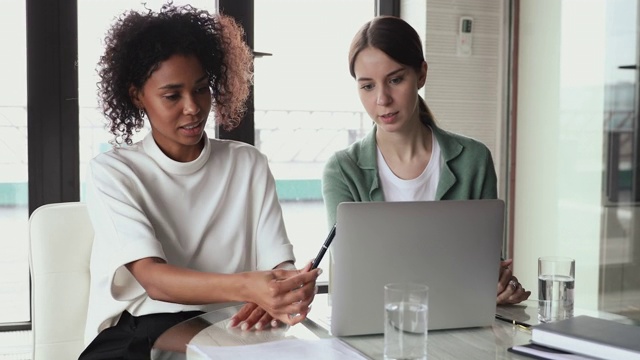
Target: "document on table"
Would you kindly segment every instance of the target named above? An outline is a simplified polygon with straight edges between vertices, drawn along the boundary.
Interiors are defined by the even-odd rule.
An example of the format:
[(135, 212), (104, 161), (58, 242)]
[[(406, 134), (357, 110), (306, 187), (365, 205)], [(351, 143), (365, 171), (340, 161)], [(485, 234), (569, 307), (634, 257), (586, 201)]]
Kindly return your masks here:
[(200, 355), (205, 359), (211, 360), (226, 359), (244, 360), (245, 359), (261, 359), (294, 360), (304, 359), (309, 360), (362, 360), (367, 358), (338, 339), (335, 338), (310, 340), (306, 339), (288, 339), (271, 342), (250, 345), (232, 346), (223, 347), (188, 344), (189, 350)]

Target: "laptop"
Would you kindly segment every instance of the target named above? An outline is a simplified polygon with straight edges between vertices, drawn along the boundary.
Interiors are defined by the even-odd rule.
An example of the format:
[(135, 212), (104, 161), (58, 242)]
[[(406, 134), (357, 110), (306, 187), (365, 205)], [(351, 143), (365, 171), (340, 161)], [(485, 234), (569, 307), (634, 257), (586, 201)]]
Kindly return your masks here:
[(495, 317), (499, 265), (504, 233), (504, 202), (500, 200), (454, 200), (446, 201), (340, 203), (337, 209), (336, 236), (331, 246), (332, 262), (329, 287), (331, 306), (330, 331), (335, 337), (384, 333), (384, 285), (393, 282), (414, 282), (428, 284), (428, 329), (433, 330), (490, 326)]

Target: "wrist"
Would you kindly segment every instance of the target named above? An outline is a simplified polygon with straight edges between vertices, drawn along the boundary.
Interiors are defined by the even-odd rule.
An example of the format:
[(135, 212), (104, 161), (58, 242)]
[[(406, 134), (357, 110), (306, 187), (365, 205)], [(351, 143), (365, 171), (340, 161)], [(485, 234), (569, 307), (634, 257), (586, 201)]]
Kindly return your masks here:
[(274, 269), (291, 270), (297, 270), (293, 262), (291, 261), (285, 261), (276, 266)]
[(246, 302), (253, 302), (251, 294), (252, 284), (251, 279), (250, 272), (242, 272), (233, 275), (234, 278), (232, 280), (236, 287), (236, 291), (233, 293), (237, 294), (237, 298), (233, 301)]

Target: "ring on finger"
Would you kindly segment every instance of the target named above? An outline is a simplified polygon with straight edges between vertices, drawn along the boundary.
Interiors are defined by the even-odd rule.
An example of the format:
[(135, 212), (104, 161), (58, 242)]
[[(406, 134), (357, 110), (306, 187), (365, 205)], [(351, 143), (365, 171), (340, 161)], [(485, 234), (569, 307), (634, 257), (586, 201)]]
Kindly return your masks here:
[(509, 282), (509, 285), (513, 288), (514, 292), (519, 286), (520, 285), (517, 280), (513, 279), (512, 278)]

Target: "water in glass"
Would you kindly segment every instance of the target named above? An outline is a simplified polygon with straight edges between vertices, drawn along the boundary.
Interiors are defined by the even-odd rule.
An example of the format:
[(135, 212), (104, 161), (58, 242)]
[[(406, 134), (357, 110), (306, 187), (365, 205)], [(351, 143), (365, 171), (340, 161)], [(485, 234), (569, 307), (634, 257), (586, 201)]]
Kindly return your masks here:
[(387, 304), (385, 308), (385, 359), (390, 360), (410, 359), (421, 360), (427, 358), (427, 335), (428, 307), (422, 304), (407, 302), (396, 302)]
[(570, 276), (554, 275), (541, 275), (539, 278), (539, 295), (538, 318), (540, 322), (552, 322), (565, 319), (573, 316), (574, 302), (574, 278)]

